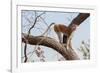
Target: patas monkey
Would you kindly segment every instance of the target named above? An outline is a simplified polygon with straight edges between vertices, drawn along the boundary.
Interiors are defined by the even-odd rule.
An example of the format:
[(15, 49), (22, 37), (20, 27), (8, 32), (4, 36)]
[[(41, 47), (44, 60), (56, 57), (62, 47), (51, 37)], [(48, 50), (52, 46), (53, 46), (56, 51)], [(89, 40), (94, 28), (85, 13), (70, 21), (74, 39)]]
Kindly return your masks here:
[(53, 25), (54, 24), (54, 30), (56, 33), (59, 39), (59, 42), (62, 43), (66, 43), (68, 38), (69, 38), (73, 31), (76, 29), (77, 25), (73, 25), (72, 27), (68, 27), (63, 24), (60, 24), (50, 23)]
[(69, 27), (63, 24), (60, 24), (52, 23), (48, 26), (47, 30), (42, 34), (45, 34), (53, 24), (54, 26), (53, 27), (55, 32), (56, 32), (57, 35), (60, 43), (67, 43), (67, 40), (75, 29), (76, 29), (77, 25), (73, 25), (72, 27)]

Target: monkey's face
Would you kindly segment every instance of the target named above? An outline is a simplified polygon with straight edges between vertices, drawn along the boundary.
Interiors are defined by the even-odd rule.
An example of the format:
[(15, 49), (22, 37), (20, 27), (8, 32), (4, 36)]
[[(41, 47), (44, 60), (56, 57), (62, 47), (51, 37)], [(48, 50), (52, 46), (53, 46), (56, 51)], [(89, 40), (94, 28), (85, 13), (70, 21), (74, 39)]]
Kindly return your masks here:
[(75, 25), (74, 23), (71, 29), (73, 30), (71, 31), (75, 31), (77, 27), (76, 23)]

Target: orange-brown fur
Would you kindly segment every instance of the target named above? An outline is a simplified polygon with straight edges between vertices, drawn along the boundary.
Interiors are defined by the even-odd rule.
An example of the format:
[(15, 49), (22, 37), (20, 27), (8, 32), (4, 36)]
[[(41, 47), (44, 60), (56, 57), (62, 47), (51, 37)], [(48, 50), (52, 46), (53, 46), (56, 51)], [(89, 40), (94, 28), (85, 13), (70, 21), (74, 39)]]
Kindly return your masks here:
[[(47, 28), (50, 28), (53, 24), (54, 26), (54, 30), (56, 33), (59, 39), (59, 42), (62, 43), (67, 43), (68, 38), (69, 38), (72, 33), (76, 28), (78, 26), (74, 25), (71, 27), (67, 27), (67, 26), (63, 24), (59, 24), (51, 23), (49, 27)], [(63, 36), (62, 37), (62, 35), (63, 35)]]
[(54, 31), (56, 32), (60, 32), (64, 34), (70, 35), (71, 31), (72, 33), (71, 29), (66, 26), (62, 24), (56, 24), (58, 25), (54, 25)]

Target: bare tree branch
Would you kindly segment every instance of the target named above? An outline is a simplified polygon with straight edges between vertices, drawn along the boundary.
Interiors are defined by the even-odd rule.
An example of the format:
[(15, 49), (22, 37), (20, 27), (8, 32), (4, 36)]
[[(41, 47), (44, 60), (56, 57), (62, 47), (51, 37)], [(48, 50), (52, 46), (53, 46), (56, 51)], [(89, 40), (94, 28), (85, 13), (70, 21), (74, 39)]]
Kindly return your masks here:
[(42, 13), (36, 17), (34, 22), (32, 26), (30, 28), (28, 32), (29, 35), (31, 30), (33, 27), (34, 29), (34, 27), (36, 23), (38, 18), (46, 12), (44, 12)]
[[(71, 23), (70, 23), (68, 27), (71, 29), (76, 28), (76, 26), (79, 26), (83, 21), (87, 19), (90, 15), (89, 13), (79, 13), (77, 17), (73, 19)], [(72, 48), (71, 44), (69, 43), (71, 43), (71, 39), (70, 38), (72, 34), (75, 30), (70, 32), (70, 37), (69, 38), (67, 37), (66, 42), (67, 40), (66, 44), (67, 42), (67, 46), (66, 49), (69, 45), (70, 48)], [(66, 37), (64, 34), (63, 37), (63, 38)]]
[[(46, 12), (44, 12), (42, 13), (36, 17), (34, 22), (32, 26), (30, 28), (28, 32), (28, 34), (26, 38), (26, 40), (29, 36), (31, 31), (34, 27), (36, 23), (38, 18)], [(25, 58), (24, 62), (28, 62), (27, 61), (28, 58), (26, 53), (27, 45), (28, 41), (27, 43), (25, 39), (25, 43), (24, 41), (25, 44), (24, 49), (24, 54)], [(28, 21), (29, 21), (29, 20), (28, 19)]]
[(89, 13), (79, 13), (79, 15), (75, 18), (73, 19), (69, 26), (70, 27), (72, 27), (72, 25), (78, 25), (79, 26), (83, 21), (87, 19), (90, 15)]
[[(45, 37), (45, 36), (32, 36), (32, 35), (29, 35), (29, 37), (27, 38), (27, 34), (23, 33), (23, 36), (27, 38), (28, 41), (28, 44), (30, 44), (30, 45), (37, 45), (37, 43), (39, 43), (39, 45), (46, 46), (51, 48), (57, 51), (58, 52), (67, 60), (78, 60), (80, 58), (77, 55), (74, 51), (73, 49), (69, 49), (66, 51), (66, 48), (64, 46), (62, 46), (62, 44), (56, 41), (55, 39), (49, 37)], [(25, 39), (24, 38), (22, 38), (22, 42), (24, 42), (25, 43)], [(40, 40), (43, 40), (41, 43)], [(44, 38), (45, 38), (45, 39)], [(44, 39), (44, 40), (43, 39)]]

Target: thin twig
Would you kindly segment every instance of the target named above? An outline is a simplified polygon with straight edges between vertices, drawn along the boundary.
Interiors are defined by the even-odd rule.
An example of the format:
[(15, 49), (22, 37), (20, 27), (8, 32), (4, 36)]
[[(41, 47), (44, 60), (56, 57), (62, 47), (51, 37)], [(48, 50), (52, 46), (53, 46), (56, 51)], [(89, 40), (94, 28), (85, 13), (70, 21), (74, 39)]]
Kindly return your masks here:
[(46, 23), (47, 28), (48, 26), (48, 25), (46, 21), (41, 17), (40, 17), (43, 21), (45, 25)]
[(32, 26), (30, 28), (28, 32), (28, 37), (30, 33), (32, 28), (34, 28), (34, 27), (36, 23), (38, 18), (46, 12), (41, 13), (39, 16), (36, 17), (34, 22)]
[[(38, 18), (46, 12), (44, 12), (42, 13), (36, 17), (34, 22), (32, 26), (30, 28), (28, 32), (28, 33), (26, 40), (29, 36), (31, 31), (34, 27), (36, 23)], [(27, 56), (26, 51), (28, 42), (25, 42), (24, 50), (24, 54), (25, 58), (24, 62), (27, 62), (28, 57)]]

